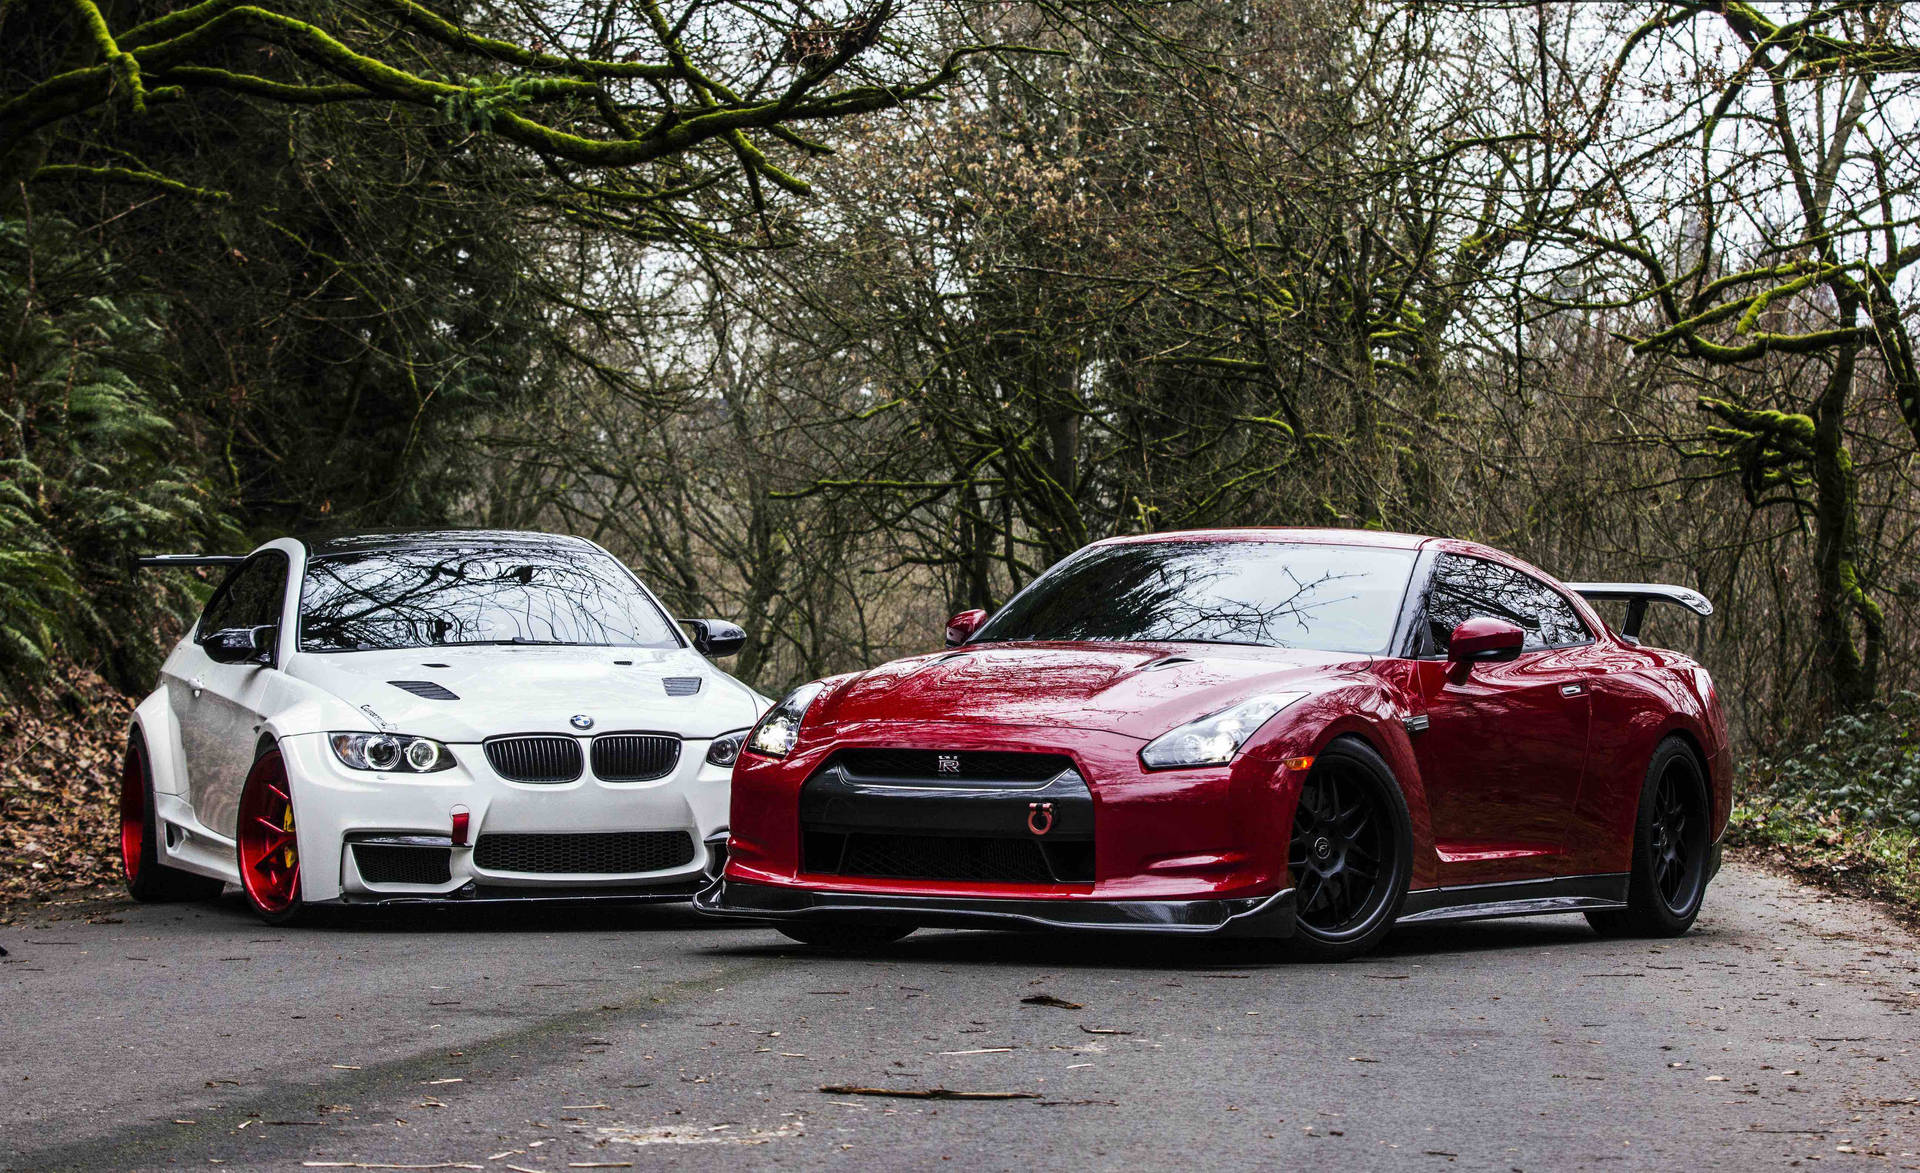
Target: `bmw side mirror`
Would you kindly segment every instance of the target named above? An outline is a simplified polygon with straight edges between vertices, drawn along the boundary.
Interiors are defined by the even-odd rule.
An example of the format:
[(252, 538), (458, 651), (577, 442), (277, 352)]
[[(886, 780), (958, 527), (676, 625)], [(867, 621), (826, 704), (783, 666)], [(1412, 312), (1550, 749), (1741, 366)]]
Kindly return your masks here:
[(208, 657), (218, 663), (229, 664), (250, 664), (269, 666), (273, 664), (277, 629), (271, 625), (222, 629), (202, 638), (201, 643)]
[(1453, 670), (1464, 676), (1474, 663), (1508, 661), (1518, 657), (1524, 645), (1525, 635), (1522, 629), (1513, 624), (1489, 617), (1472, 617), (1456, 627), (1448, 643), (1448, 661)]
[(988, 617), (988, 612), (981, 609), (973, 609), (958, 613), (950, 619), (946, 628), (945, 639), (947, 647), (955, 647), (964, 643), (983, 626)]
[(709, 657), (722, 657), (734, 655), (744, 646), (747, 637), (745, 631), (735, 624), (717, 619), (682, 620), (682, 625), (688, 632), (696, 649), (702, 654)]

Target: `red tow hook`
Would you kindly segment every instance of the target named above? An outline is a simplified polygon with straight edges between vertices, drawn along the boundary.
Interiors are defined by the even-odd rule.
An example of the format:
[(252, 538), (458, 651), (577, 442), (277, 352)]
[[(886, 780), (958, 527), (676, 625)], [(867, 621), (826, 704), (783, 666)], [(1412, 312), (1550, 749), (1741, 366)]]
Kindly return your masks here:
[(470, 813), (467, 807), (457, 806), (451, 810), (451, 842), (454, 847), (461, 848), (469, 846)]

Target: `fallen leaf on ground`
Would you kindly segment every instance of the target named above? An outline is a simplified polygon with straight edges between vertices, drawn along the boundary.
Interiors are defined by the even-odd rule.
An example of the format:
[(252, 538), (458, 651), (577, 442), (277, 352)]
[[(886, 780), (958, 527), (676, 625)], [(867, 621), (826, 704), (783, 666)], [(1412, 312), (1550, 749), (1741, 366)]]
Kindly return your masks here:
[(1085, 1008), (1082, 1004), (1067, 1001), (1046, 993), (1041, 993), (1023, 997), (1020, 1001), (1024, 1004), (1064, 1009), (1076, 1010)]

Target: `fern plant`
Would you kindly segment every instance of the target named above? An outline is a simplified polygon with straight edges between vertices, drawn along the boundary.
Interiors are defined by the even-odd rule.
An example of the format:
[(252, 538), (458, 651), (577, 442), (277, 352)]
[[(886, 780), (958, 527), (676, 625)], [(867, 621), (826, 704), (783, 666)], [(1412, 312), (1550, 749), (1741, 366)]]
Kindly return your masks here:
[(165, 358), (166, 333), (152, 306), (137, 299), (94, 296), (111, 261), (89, 250), (66, 223), (0, 220), (0, 690), (17, 697), (44, 677), (56, 652), (95, 665), (123, 689), (151, 682), (155, 628), (168, 612), (190, 602), (194, 588), (185, 582), (136, 581), (130, 573), (132, 555), (146, 550), (232, 544), (240, 540), (197, 466), (197, 457), (167, 419), (178, 395)]

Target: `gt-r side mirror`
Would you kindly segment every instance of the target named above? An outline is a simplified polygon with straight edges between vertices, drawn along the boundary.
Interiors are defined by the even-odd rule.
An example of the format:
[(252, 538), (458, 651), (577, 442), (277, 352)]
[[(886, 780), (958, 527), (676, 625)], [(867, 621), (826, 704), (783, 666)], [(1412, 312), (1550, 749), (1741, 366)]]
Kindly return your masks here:
[(1474, 663), (1506, 661), (1516, 658), (1524, 647), (1524, 631), (1516, 625), (1490, 617), (1478, 616), (1461, 623), (1453, 632), (1448, 644), (1448, 660), (1453, 673), (1464, 677)]
[(682, 621), (692, 640), (696, 650), (707, 657), (722, 657), (734, 655), (744, 646), (747, 637), (745, 631), (735, 624), (717, 619), (696, 619)]
[(222, 629), (202, 638), (201, 644), (210, 659), (222, 664), (253, 664), (271, 667), (273, 663), (277, 629), (271, 625)]
[(972, 609), (955, 614), (949, 621), (945, 633), (945, 642), (948, 647), (958, 646), (966, 642), (985, 622), (988, 617), (987, 611), (980, 609)]

